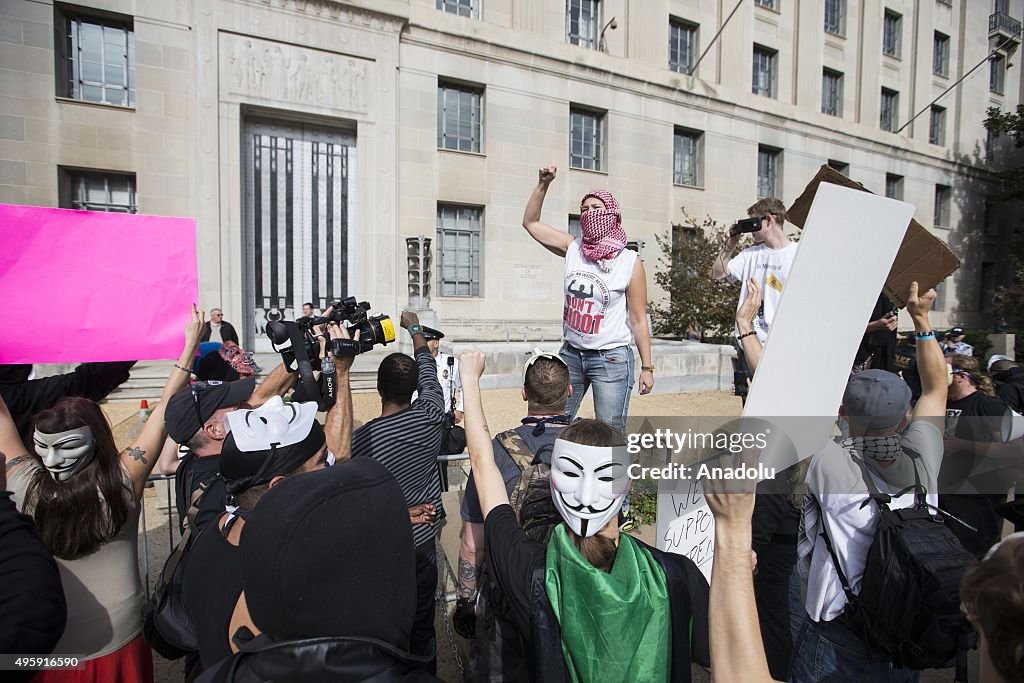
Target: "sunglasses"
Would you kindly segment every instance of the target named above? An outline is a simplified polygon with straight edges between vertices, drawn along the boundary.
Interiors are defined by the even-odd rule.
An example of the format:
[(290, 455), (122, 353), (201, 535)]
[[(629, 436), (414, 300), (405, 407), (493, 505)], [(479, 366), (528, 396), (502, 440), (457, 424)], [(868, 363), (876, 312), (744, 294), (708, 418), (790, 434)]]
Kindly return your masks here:
[(545, 352), (539, 352), (541, 353), (536, 353), (526, 361), (523, 372), (525, 377), (526, 372), (540, 359), (542, 358), (556, 361), (568, 369), (567, 363), (557, 354)]

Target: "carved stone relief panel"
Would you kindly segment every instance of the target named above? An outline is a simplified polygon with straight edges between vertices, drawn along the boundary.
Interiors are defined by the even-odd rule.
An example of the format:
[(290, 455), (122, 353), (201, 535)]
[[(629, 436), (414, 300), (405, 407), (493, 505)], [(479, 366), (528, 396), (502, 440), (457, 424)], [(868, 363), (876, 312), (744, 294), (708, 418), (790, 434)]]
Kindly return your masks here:
[(265, 40), (253, 37), (222, 33), (220, 37), (220, 70), (222, 94), (258, 98), (286, 103), (311, 105), (349, 112), (366, 113), (369, 109), (367, 82), (373, 63), (368, 60)]

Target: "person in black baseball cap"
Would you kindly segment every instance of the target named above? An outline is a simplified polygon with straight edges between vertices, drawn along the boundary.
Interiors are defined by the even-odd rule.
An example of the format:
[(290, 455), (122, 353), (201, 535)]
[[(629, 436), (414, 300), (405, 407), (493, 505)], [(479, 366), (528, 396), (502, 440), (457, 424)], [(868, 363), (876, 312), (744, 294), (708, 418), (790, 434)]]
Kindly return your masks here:
[(213, 520), (224, 508), (225, 493), (223, 483), (217, 476), (220, 468), (219, 456), (227, 433), (224, 417), (244, 402), (252, 400), (255, 389), (255, 378), (251, 377), (233, 382), (203, 381), (193, 382), (170, 398), (165, 413), (165, 422), (168, 435), (175, 442), (185, 447), (185, 452), (177, 466), (175, 483), (177, 511), (182, 528), (195, 493), (205, 487), (196, 519), (196, 531)]
[[(415, 553), (403, 492), (385, 466), (369, 458), (355, 458), (323, 471), (293, 476), (270, 489), (248, 516), (241, 534), (240, 555), (244, 594), (239, 600), (231, 623), (241, 626), (231, 635), (240, 650), (199, 677), (203, 683), (246, 680), (361, 681), (437, 681), (420, 669), (429, 658), (408, 653), (416, 605)], [(366, 523), (372, 521), (374, 533), (367, 533)]]

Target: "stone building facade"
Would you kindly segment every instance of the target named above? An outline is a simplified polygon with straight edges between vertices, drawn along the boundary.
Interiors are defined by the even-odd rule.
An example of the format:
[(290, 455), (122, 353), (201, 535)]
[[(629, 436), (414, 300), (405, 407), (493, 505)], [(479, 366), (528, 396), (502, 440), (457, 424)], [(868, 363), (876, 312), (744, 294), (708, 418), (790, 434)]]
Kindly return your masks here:
[(790, 204), (821, 164), (830, 163), (871, 189), (915, 204), (917, 218), (953, 247), (966, 265), (943, 289), (937, 325), (986, 323), (992, 287), (1009, 277), (1000, 247), (1021, 221), (1018, 212), (987, 204), (991, 169), (1010, 154), (1008, 142), (987, 140), (982, 123), (988, 105), (1010, 110), (1020, 102), (1019, 29), (1024, 0), (574, 0), (84, 0), (77, 4), (0, 0), (0, 202), (133, 211), (196, 218), (201, 303), (223, 308), (250, 345), (267, 348), (260, 331), (267, 318), (295, 316), (306, 300), (322, 306), (333, 296), (349, 293), (392, 315), (418, 298), (409, 293), (407, 238), (423, 235), (433, 240), (431, 308), (452, 337), (466, 339), (554, 339), (561, 333), (560, 261), (534, 243), (520, 226), (523, 207), (542, 164), (560, 166), (543, 214), (547, 222), (571, 231), (581, 195), (597, 186), (611, 189), (622, 203), (625, 225), (652, 274), (659, 266), (656, 238), (688, 214), (733, 221), (761, 194), (774, 194)]

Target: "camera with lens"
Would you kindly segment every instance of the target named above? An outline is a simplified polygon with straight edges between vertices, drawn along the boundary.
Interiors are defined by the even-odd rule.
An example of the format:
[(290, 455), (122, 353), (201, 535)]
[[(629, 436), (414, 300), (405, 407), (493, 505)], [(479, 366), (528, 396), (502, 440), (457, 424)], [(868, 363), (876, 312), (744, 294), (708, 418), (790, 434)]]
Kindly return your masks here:
[[(328, 410), (336, 402), (336, 373), (332, 356), (352, 356), (368, 351), (378, 344), (387, 344), (395, 340), (394, 322), (385, 314), (370, 316), (370, 303), (357, 301), (353, 296), (332, 302), (326, 316), (303, 318), (297, 321), (275, 321), (267, 324), (266, 333), (289, 372), (298, 372), (299, 380), (295, 390), (295, 401), (317, 401), (320, 410)], [(327, 339), (325, 335), (317, 334), (315, 327), (333, 323), (344, 324), (352, 339)], [(320, 338), (326, 338), (325, 350), (321, 358)], [(319, 379), (314, 375), (314, 371), (320, 371)]]
[(730, 229), (730, 236), (736, 236), (745, 233), (752, 233), (761, 231), (763, 222), (768, 218), (765, 216), (759, 216), (738, 220)]

